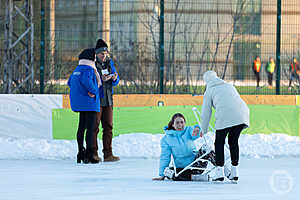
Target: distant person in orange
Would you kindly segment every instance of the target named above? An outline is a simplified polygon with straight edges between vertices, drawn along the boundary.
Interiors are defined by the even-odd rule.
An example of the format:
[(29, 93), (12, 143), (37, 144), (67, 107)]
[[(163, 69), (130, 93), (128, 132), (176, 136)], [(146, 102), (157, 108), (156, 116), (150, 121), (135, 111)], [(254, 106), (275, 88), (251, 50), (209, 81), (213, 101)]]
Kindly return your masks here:
[(294, 57), (291, 62), (290, 67), (290, 76), (289, 85), (289, 89), (291, 89), (291, 85), (293, 80), (297, 80), (300, 84), (300, 70), (299, 63), (295, 57)]
[(257, 89), (259, 89), (260, 76), (261, 64), (261, 60), (259, 56), (257, 56), (254, 61), (253, 63), (253, 67), (252, 67), (254, 74), (256, 78), (257, 84)]
[(269, 88), (271, 89), (272, 88), (273, 76), (276, 66), (275, 62), (273, 57), (270, 57), (269, 60), (266, 65), (266, 71), (268, 79)]

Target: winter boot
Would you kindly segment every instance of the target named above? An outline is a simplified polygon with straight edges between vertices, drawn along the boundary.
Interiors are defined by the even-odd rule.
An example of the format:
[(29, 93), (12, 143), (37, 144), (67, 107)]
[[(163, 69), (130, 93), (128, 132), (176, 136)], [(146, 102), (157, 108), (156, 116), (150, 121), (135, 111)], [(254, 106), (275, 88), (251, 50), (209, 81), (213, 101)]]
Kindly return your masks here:
[(86, 164), (90, 163), (95, 164), (101, 162), (101, 158), (99, 157), (96, 149), (94, 148), (90, 149), (88, 149), (86, 150), (86, 154), (85, 158), (83, 162)]
[(231, 166), (231, 171), (228, 177), (228, 179), (235, 181), (238, 181), (238, 175), (239, 177), (238, 172), (238, 166)]
[(212, 181), (224, 181), (224, 167), (217, 166), (215, 175), (216, 176), (212, 177)]
[(98, 153), (96, 149), (94, 152), (93, 150), (93, 158), (96, 162), (94, 163), (98, 163), (102, 161), (100, 157), (99, 158)]
[(81, 161), (84, 161), (86, 152), (84, 147), (80, 149), (77, 155), (77, 163), (81, 163)]
[(118, 161), (121, 159), (117, 156), (111, 155), (112, 156), (104, 157), (104, 162), (113, 162)]

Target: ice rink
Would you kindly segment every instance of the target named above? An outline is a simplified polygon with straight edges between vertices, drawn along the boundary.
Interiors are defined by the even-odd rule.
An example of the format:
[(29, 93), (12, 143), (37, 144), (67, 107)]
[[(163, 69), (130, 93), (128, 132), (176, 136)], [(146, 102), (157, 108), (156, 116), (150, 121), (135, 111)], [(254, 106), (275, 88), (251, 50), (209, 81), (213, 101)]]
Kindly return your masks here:
[[(240, 165), (240, 180), (238, 184), (215, 184), (199, 182), (152, 181), (152, 177), (158, 176), (159, 156), (160, 151), (159, 142), (162, 135), (140, 134), (131, 134), (114, 138), (113, 147), (115, 154), (121, 156), (121, 161), (115, 163), (85, 164), (77, 164), (75, 158), (77, 151), (76, 141), (29, 139), (0, 137), (0, 200), (7, 200), (39, 199), (48, 200), (59, 200), (66, 199), (71, 200), (108, 199), (131, 199), (191, 200), (196, 199), (210, 200), (214, 199), (231, 200), (236, 199), (269, 200), (278, 199), (294, 200), (299, 199), (300, 193), (299, 181), (300, 177), (300, 138), (280, 134), (264, 135), (260, 134), (254, 135), (242, 135), (240, 139), (240, 152), (241, 156)], [(197, 145), (201, 145), (201, 141), (197, 141)]]
[(214, 184), (199, 182), (190, 182), (152, 181), (151, 178), (157, 175), (158, 165), (158, 159), (130, 159), (128, 158), (116, 163), (104, 163), (93, 165), (77, 164), (72, 160), (0, 160), (0, 177), (1, 199), (5, 200), (28, 199), (58, 200), (66, 199), (70, 200), (109, 199), (134, 199), (189, 200), (203, 199), (208, 200), (215, 199), (230, 200), (237, 199), (250, 200), (265, 199), (263, 200), (283, 199), (294, 200), (299, 199), (300, 189), (298, 181), (300, 178), (300, 167), (299, 169), (300, 158), (254, 159), (248, 159), (242, 158), (240, 168), (240, 180), (238, 184)]

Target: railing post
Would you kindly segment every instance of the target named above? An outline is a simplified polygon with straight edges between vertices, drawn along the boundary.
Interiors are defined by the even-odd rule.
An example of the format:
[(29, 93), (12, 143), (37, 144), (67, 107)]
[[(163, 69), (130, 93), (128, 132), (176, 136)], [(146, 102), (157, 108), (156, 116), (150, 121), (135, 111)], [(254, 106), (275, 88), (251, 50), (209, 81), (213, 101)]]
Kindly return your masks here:
[(280, 76), (281, 78), (280, 55), (281, 31), (281, 0), (277, 0), (277, 23), (276, 40), (276, 94), (279, 95), (280, 93)]
[(43, 94), (44, 92), (44, 74), (45, 56), (45, 0), (41, 0), (41, 13), (40, 11), (41, 19), (41, 32), (40, 49), (40, 93)]
[(164, 92), (164, 0), (160, 0), (160, 38), (159, 43), (160, 61), (160, 69), (159, 67), (160, 75), (160, 94), (163, 94)]

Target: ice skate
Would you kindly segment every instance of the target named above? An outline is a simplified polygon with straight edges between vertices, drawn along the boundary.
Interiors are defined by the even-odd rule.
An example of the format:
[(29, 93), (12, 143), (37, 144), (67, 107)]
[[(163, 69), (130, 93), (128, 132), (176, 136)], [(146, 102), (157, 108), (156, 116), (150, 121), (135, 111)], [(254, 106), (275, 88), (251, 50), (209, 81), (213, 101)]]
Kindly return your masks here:
[(238, 181), (238, 166), (231, 166), (231, 170), (229, 176), (227, 176), (229, 180), (234, 181)]
[(224, 181), (224, 167), (217, 166), (219, 167), (216, 168), (216, 172), (214, 177), (212, 177), (212, 181)]
[(167, 168), (165, 168), (164, 172), (164, 176), (168, 178), (169, 179), (173, 179), (175, 173), (174, 170), (170, 169), (168, 166)]
[(192, 174), (191, 179), (193, 181), (208, 182), (209, 182), (210, 178), (211, 177), (207, 174)]
[(228, 178), (230, 175), (230, 171), (231, 173), (230, 169), (231, 165), (230, 167), (228, 163), (227, 165), (224, 165), (224, 176)]

